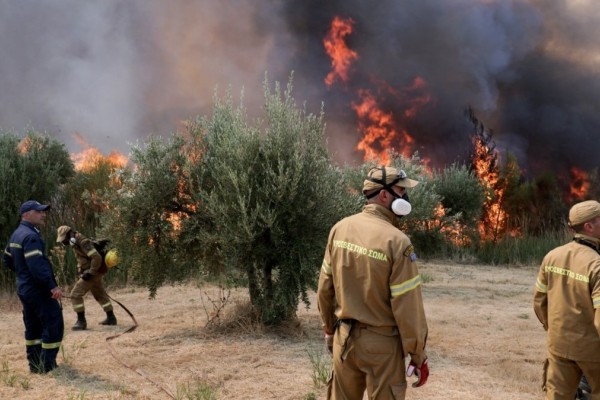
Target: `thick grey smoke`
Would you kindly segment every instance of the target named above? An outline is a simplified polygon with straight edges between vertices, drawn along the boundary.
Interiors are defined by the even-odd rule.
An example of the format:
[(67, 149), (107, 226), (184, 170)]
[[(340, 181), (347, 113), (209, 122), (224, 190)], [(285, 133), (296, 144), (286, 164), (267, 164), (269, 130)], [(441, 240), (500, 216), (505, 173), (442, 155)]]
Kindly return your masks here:
[(239, 98), (244, 88), (244, 102), (250, 104), (262, 101), (261, 85), (266, 71), (277, 73), (278, 65), (270, 62), (276, 33), (284, 31), (276, 18), (264, 19), (261, 10), (277, 11), (274, 7), (259, 7), (259, 2), (230, 1), (222, 2), (203, 1), (111, 0), (84, 2), (77, 0), (40, 1), (36, 0), (0, 1), (0, 129), (21, 132), (31, 129), (49, 133), (67, 144), (70, 150), (76, 152), (82, 150), (74, 137), (76, 131), (92, 146), (106, 152), (114, 150), (127, 152), (131, 143), (151, 135), (167, 136), (179, 128), (180, 121), (209, 112), (215, 89), (222, 95), (230, 88), (234, 98)]
[[(429, 0), (368, 2), (355, 0), (254, 1), (106, 0), (93, 2), (20, 0), (0, 2), (0, 128), (22, 131), (28, 127), (49, 133), (68, 144), (76, 131), (101, 150), (127, 152), (129, 143), (153, 134), (165, 136), (177, 129), (179, 121), (209, 112), (216, 86), (222, 94), (230, 86), (235, 98), (244, 89), (244, 102), (251, 111), (262, 105), (262, 81), (267, 71), (271, 80), (285, 81), (293, 69), (296, 100), (316, 112), (324, 101), (331, 150), (339, 161), (361, 161), (362, 153), (354, 149), (361, 136), (352, 106), (360, 89), (371, 90), (415, 140), (414, 147), (436, 167), (464, 159), (469, 152), (472, 128), (463, 114), (468, 105), (493, 133), (499, 151), (515, 153), (521, 166), (531, 175), (547, 170), (564, 175), (570, 165), (586, 169), (598, 167), (600, 115), (599, 111), (600, 9), (593, 0)], [(350, 70), (348, 82), (327, 87), (323, 82), (331, 66), (322, 41), (334, 17), (352, 18), (354, 31), (347, 38), (348, 46), (359, 53)], [(428, 94), (430, 101), (422, 105), (413, 118), (402, 120), (412, 97)], [(406, 90), (418, 76), (427, 84), (417, 91)], [(69, 144), (73, 152), (81, 149)]]

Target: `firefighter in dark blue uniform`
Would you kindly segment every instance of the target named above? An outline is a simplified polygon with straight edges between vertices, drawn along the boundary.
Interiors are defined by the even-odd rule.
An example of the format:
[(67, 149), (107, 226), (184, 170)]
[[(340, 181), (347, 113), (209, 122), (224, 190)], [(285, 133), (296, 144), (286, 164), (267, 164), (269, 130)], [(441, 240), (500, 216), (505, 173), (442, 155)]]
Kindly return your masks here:
[(64, 325), (61, 307), (59, 301), (63, 295), (62, 290), (57, 286), (50, 262), (45, 253), (45, 246), (38, 229), (45, 224), (46, 211), (51, 207), (32, 200), (28, 200), (20, 206), (21, 220), (20, 225), (13, 233), (4, 252), (3, 261), (6, 267), (17, 273), (17, 294), (23, 306), (23, 319), (25, 327), (25, 336), (26, 350), (30, 371), (34, 373), (46, 373), (57, 367), (56, 358), (63, 337)]

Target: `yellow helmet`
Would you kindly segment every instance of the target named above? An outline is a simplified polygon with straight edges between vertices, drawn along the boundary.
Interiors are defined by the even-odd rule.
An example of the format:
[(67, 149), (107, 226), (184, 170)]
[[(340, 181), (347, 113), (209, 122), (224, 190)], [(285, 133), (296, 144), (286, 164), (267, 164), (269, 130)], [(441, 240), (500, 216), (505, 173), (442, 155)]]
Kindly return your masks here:
[(112, 268), (118, 265), (119, 260), (118, 258), (118, 254), (116, 249), (111, 249), (106, 253), (105, 258), (105, 263), (108, 268)]

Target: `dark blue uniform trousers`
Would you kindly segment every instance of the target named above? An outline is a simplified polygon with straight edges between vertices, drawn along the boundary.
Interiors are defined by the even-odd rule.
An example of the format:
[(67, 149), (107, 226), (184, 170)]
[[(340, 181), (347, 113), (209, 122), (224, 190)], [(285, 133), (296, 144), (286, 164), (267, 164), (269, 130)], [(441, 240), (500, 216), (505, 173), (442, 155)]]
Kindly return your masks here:
[(25, 327), (26, 352), (30, 370), (31, 372), (44, 373), (56, 368), (56, 358), (62, 341), (64, 330), (64, 321), (60, 304), (57, 300), (49, 298), (48, 295), (43, 296), (36, 294), (35, 295), (19, 296), (21, 302), (23, 306), (23, 319)]

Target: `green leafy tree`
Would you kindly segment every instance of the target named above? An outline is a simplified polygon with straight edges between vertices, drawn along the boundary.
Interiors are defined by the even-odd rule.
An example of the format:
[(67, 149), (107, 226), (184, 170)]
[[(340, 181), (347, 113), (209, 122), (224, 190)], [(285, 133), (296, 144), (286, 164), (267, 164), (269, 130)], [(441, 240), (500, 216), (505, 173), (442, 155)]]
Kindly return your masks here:
[[(19, 222), (20, 218), (18, 211), (20, 204), (26, 200), (33, 199), (43, 202), (53, 202), (60, 185), (65, 183), (74, 173), (72, 161), (63, 144), (38, 133), (31, 131), (23, 139), (6, 132), (0, 133), (0, 178), (2, 182), (0, 186), (0, 202), (4, 205), (0, 210), (0, 236), (4, 245)], [(45, 237), (51, 237), (54, 227), (51, 212), (43, 231)], [(0, 274), (5, 274), (4, 267)]]
[(436, 183), (431, 177), (428, 168), (416, 152), (410, 159), (393, 151), (389, 153), (391, 160), (389, 164), (405, 171), (409, 177), (420, 182), (417, 186), (408, 190), (409, 199), (413, 209), (410, 214), (399, 219), (398, 224), (399, 228), (410, 237), (419, 257), (426, 258), (440, 256), (449, 246), (446, 232), (455, 224), (456, 217), (440, 213), (442, 197), (438, 192)]
[(105, 194), (110, 191), (117, 190), (119, 184), (111, 177), (117, 170), (123, 167), (123, 163), (117, 163), (108, 158), (100, 156), (86, 168), (78, 169), (68, 182), (61, 186), (55, 206), (54, 212), (61, 220), (63, 224), (71, 225), (87, 235), (95, 235), (98, 228), (101, 214), (107, 210), (105, 199)]
[(106, 211), (101, 216), (102, 227), (99, 231), (100, 235), (111, 239), (119, 251), (120, 268), (128, 272), (131, 279), (149, 288), (151, 297), (155, 296), (157, 289), (166, 282), (176, 282), (185, 276), (186, 267), (194, 259), (189, 251), (178, 251), (181, 220), (193, 212), (188, 203), (189, 190), (186, 186), (189, 180), (185, 175), (188, 160), (184, 149), (185, 141), (181, 136), (175, 135), (166, 141), (156, 138), (150, 139), (144, 147), (138, 146), (133, 148), (130, 159), (136, 168), (125, 168), (115, 172), (111, 178), (119, 182), (120, 188), (105, 192)]
[(533, 229), (530, 230), (534, 233), (542, 233), (550, 231), (560, 230), (564, 228), (570, 206), (565, 203), (562, 198), (559, 184), (556, 175), (551, 173), (547, 173), (537, 177), (534, 181), (533, 188), (534, 188), (531, 205), (536, 219), (532, 222)]
[[(99, 237), (100, 220), (103, 213), (108, 211), (108, 205), (106, 199), (109, 193), (115, 193), (120, 187), (120, 182), (115, 177), (116, 172), (125, 165), (126, 160), (124, 156), (119, 157), (115, 154), (107, 157), (96, 151), (88, 151), (84, 162), (78, 163), (75, 173), (65, 184), (61, 185), (59, 190), (54, 199), (52, 213), (48, 215), (52, 222), (52, 226), (68, 225), (89, 237)], [(77, 278), (76, 260), (72, 252), (57, 245), (50, 253), (55, 258), (54, 262), (58, 269), (58, 274), (63, 283), (67, 284), (75, 282)], [(124, 274), (112, 272), (106, 276), (106, 283), (112, 283), (122, 279)]]
[(485, 201), (485, 189), (481, 184), (478, 178), (464, 165), (453, 164), (439, 171), (435, 172), (433, 178), (437, 194), (441, 196), (441, 203), (443, 215), (456, 217), (458, 224), (456, 227), (460, 230), (460, 234), (466, 237), (467, 242), (477, 242), (478, 225), (482, 213), (482, 209)]
[(73, 164), (63, 144), (34, 132), (29, 132), (23, 139), (9, 133), (0, 133), (0, 172), (3, 184), (0, 189), (0, 196), (3, 206), (0, 216), (0, 226), (2, 236), (7, 240), (19, 221), (18, 208), (23, 201), (33, 199), (43, 202), (49, 202), (53, 200), (61, 184), (65, 183), (74, 173)]
[(250, 125), (243, 106), (234, 107), (230, 96), (223, 100), (216, 98), (212, 118), (200, 118), (191, 125), (191, 131), (196, 136), (198, 152), (202, 154), (201, 162), (193, 166), (193, 197), (199, 206), (198, 213), (187, 225), (190, 229), (187, 237), (193, 237), (199, 247), (211, 250), (206, 260), (222, 273), (232, 276), (243, 275), (247, 282), (251, 301), (266, 324), (274, 324), (292, 317), (295, 313), (300, 299), (308, 305), (307, 289), (315, 287), (329, 230), (340, 218), (353, 212), (356, 206), (358, 194), (351, 189), (342, 169), (332, 166), (325, 144), (323, 114), (316, 116), (296, 106), (291, 94), (292, 89), (291, 80), (283, 92), (277, 82), (272, 92), (265, 79), (264, 88), (265, 101), (263, 118)]

